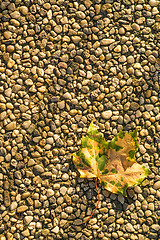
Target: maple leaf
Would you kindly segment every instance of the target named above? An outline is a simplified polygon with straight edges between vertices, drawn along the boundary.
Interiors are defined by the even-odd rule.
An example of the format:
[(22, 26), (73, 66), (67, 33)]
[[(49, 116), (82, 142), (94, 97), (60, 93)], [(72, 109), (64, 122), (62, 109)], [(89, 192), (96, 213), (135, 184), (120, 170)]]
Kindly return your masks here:
[(129, 133), (125, 133), (122, 131), (119, 132), (112, 141), (106, 142), (105, 140), (94, 125), (92, 121), (88, 129), (86, 137), (82, 137), (82, 144), (80, 150), (73, 154), (73, 161), (80, 174), (80, 178), (98, 178), (100, 182), (105, 186), (103, 187), (113, 193), (121, 194), (126, 196), (126, 188), (137, 185), (141, 183), (145, 177), (151, 173), (150, 170), (136, 162), (134, 157), (139, 145), (137, 141), (137, 131)]

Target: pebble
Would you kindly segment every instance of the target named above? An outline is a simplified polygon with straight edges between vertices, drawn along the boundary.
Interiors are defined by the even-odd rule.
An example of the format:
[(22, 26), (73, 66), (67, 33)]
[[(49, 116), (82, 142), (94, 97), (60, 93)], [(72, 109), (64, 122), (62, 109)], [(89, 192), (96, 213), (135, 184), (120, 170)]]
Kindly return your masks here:
[(157, 0), (150, 0), (149, 2), (150, 6), (154, 7), (159, 5), (159, 1)]
[(10, 123), (6, 125), (6, 131), (11, 131), (16, 129), (16, 122), (10, 122)]
[(112, 114), (112, 112), (113, 111), (110, 110), (102, 112), (102, 116), (104, 119), (108, 119), (111, 118)]
[(28, 210), (28, 206), (24, 205), (23, 206), (19, 206), (17, 209), (17, 213), (22, 213)]
[(160, 189), (160, 181), (157, 181), (153, 186), (154, 189), (156, 190)]
[(59, 227), (57, 226), (53, 228), (52, 231), (53, 233), (58, 234), (59, 232)]
[(105, 221), (105, 224), (109, 225), (113, 223), (114, 221), (115, 223), (115, 217), (113, 216), (108, 217)]
[(11, 211), (16, 209), (18, 205), (17, 202), (12, 202), (10, 206), (10, 209)]
[(36, 174), (42, 174), (44, 172), (44, 168), (43, 167), (39, 165), (35, 165), (34, 168), (33, 168)]
[(33, 216), (25, 216), (24, 219), (24, 223), (25, 225), (29, 225), (33, 220)]
[(15, 64), (15, 61), (14, 60), (10, 58), (8, 61), (7, 66), (8, 68), (12, 68)]
[(23, 15), (27, 15), (28, 11), (28, 8), (26, 6), (22, 6), (20, 7), (20, 11)]
[(60, 188), (60, 193), (64, 196), (66, 194), (67, 190), (67, 188), (63, 186), (63, 187)]
[(116, 41), (113, 39), (102, 39), (100, 42), (101, 45), (109, 45), (113, 43), (114, 42)]
[(47, 193), (46, 194), (48, 198), (49, 196), (49, 198), (53, 196), (54, 195), (54, 191), (51, 189), (47, 189)]
[(135, 230), (132, 225), (133, 224), (127, 223), (125, 226), (126, 230), (129, 232), (134, 232)]

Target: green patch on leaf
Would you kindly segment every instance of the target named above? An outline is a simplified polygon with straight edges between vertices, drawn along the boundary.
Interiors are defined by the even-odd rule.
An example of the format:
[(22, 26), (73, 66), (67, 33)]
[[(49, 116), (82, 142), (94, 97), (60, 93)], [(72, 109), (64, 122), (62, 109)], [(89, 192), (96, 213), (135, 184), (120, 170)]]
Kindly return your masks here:
[(121, 149), (123, 149), (123, 147), (119, 146), (115, 143), (115, 140), (112, 140), (112, 141), (108, 143), (108, 149), (116, 149), (114, 150), (119, 151)]
[(152, 173), (150, 169), (149, 169), (144, 166), (142, 166), (142, 168), (145, 174), (145, 178), (146, 177)]
[(79, 163), (78, 165), (77, 163), (77, 167), (79, 167), (83, 168), (84, 166), (84, 165)]
[(98, 165), (99, 170), (102, 171), (104, 169), (105, 165), (107, 162), (107, 156), (105, 155), (100, 156), (102, 157), (96, 157), (96, 158)]
[(124, 187), (120, 188), (118, 188), (118, 192), (116, 193), (119, 193), (125, 196), (127, 195), (126, 192), (126, 191), (128, 187), (128, 183), (126, 183)]
[(124, 179), (121, 175), (121, 180), (123, 183)]
[(121, 187), (122, 185), (120, 181), (117, 181), (119, 182), (114, 185), (117, 187)]
[(88, 144), (89, 140), (90, 139), (86, 137), (85, 139), (83, 136), (82, 141), (81, 149), (82, 148), (87, 148), (92, 149), (93, 146)]
[(84, 153), (82, 153), (81, 149), (78, 153), (77, 151), (77, 156), (79, 156), (82, 160), (83, 163), (89, 167), (91, 167), (91, 163), (89, 159), (86, 158)]
[(129, 153), (128, 153), (130, 158), (133, 159), (134, 159), (136, 151), (137, 150), (130, 150)]
[(117, 174), (119, 172), (114, 168), (110, 171), (114, 174)]
[(110, 171), (107, 169), (106, 169), (102, 172), (102, 174), (106, 174)]
[(115, 181), (113, 180), (109, 182), (113, 185), (115, 185)]
[(119, 138), (124, 139), (122, 138), (126, 135), (125, 134), (121, 129), (120, 132), (118, 134)]

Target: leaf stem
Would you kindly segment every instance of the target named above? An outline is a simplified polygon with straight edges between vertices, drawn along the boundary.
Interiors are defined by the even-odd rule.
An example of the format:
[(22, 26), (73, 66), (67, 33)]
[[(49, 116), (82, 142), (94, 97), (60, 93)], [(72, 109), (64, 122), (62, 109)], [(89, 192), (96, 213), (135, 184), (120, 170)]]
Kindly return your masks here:
[(89, 217), (90, 218), (86, 218), (88, 219), (84, 221), (84, 223), (88, 222), (90, 220), (97, 209), (100, 201), (100, 197), (99, 192), (97, 185), (97, 178), (95, 178), (96, 190), (97, 190), (98, 198), (98, 202), (96, 207), (92, 213)]

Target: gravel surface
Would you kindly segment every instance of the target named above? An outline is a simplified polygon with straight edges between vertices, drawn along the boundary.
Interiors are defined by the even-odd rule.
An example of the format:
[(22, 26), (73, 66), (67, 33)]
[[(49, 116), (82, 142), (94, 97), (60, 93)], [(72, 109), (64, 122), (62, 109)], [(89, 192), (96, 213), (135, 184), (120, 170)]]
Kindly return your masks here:
[[(160, 5), (158, 0), (57, 0), (1, 0), (0, 6), (1, 10), (0, 15), (1, 19), (0, 72), (1, 79), (0, 84), (0, 240), (32, 239), (47, 240), (79, 239), (86, 240), (92, 239), (113, 240), (148, 240), (159, 239), (160, 229), (160, 160), (159, 156), (160, 146), (160, 108), (159, 97), (160, 75)], [(129, 189), (127, 198), (109, 193), (99, 183), (100, 203), (92, 219), (85, 225), (83, 219), (89, 216), (97, 204), (97, 194), (94, 182), (78, 178), (78, 173), (72, 162), (72, 153), (80, 148), (82, 136), (85, 134), (92, 119), (106, 139), (111, 140), (120, 130), (131, 131), (137, 128), (140, 146), (135, 158), (138, 162), (147, 166), (152, 170), (152, 174), (139, 186)]]

